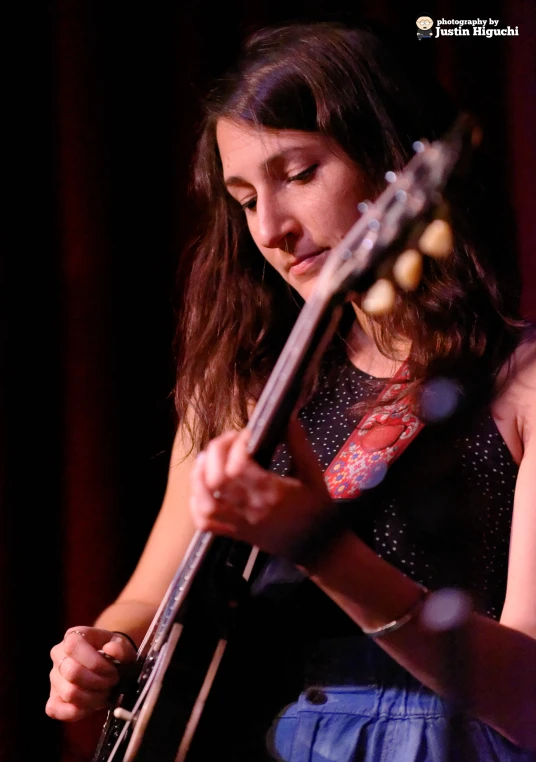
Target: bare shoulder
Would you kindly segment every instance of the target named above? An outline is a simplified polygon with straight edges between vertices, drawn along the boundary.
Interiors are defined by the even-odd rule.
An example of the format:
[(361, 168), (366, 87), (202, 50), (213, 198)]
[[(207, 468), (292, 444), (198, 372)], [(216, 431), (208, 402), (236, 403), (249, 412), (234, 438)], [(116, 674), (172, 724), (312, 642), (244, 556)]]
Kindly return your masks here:
[[(519, 462), (521, 453), (526, 446), (529, 437), (536, 427), (536, 331), (530, 331), (516, 349), (501, 370), (498, 380), (499, 393), (493, 405), (493, 415), (516, 460)], [(519, 457), (514, 453), (515, 449), (519, 449)], [(514, 441), (518, 439), (518, 448)]]
[(511, 410), (511, 413), (514, 417), (523, 443), (527, 444), (527, 438), (534, 430), (536, 414), (536, 331), (531, 331), (519, 345), (503, 370), (504, 376), (503, 388), (500, 395)]
[(528, 331), (524, 340), (520, 343), (515, 352), (514, 355), (519, 371), (522, 372), (531, 369), (533, 373), (536, 366), (536, 327), (533, 327)]
[(503, 393), (497, 402), (502, 405), (506, 414), (502, 421), (503, 425), (507, 415), (512, 415), (520, 445), (519, 469), (515, 491), (506, 600), (501, 621), (536, 638), (536, 555), (534, 551), (534, 538), (536, 534), (536, 492), (534, 488), (536, 468), (536, 340), (529, 336), (516, 350), (511, 359), (508, 377)]

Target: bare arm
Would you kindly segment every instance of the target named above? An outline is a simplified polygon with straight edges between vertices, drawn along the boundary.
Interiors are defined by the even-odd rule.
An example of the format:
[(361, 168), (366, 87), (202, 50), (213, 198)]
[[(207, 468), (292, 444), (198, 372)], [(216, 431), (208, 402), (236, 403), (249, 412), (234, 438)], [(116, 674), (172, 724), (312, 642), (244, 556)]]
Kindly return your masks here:
[(133, 661), (136, 653), (126, 638), (112, 634), (116, 631), (127, 633), (139, 647), (152, 621), (195, 531), (188, 507), (190, 474), (194, 460), (192, 456), (185, 457), (187, 450), (180, 432), (176, 438), (171, 459), (167, 488), (161, 509), (135, 571), (116, 601), (99, 616), (94, 627), (72, 626), (63, 640), (51, 649), (53, 666), (50, 675), (51, 689), (46, 711), (49, 716), (63, 721), (75, 721), (83, 718), (106, 705), (111, 690), (119, 679), (118, 671), (112, 663), (97, 651), (102, 650), (110, 656), (122, 662)]
[(117, 599), (99, 615), (94, 626), (127, 633), (139, 646), (159, 606), (196, 530), (188, 508), (191, 470), (195, 457), (189, 454), (185, 459), (188, 448), (180, 431), (176, 437), (170, 462), (168, 481), (162, 506), (135, 570)]
[[(533, 719), (536, 715), (536, 632), (524, 622), (515, 628), (503, 620), (500, 624), (488, 618), (473, 613), (469, 623), (469, 637), (468, 680), (471, 687), (471, 711), (479, 718), (522, 747), (536, 749), (536, 734)], [(348, 534), (341, 538), (313, 571), (312, 578), (354, 621), (364, 628), (373, 629), (395, 619), (413, 606), (420, 596), (419, 588), (408, 578), (380, 559), (354, 536)], [(415, 618), (399, 630), (383, 637), (378, 643), (406, 669), (437, 693), (446, 695), (448, 688), (443, 682), (441, 641), (435, 634), (423, 628)]]

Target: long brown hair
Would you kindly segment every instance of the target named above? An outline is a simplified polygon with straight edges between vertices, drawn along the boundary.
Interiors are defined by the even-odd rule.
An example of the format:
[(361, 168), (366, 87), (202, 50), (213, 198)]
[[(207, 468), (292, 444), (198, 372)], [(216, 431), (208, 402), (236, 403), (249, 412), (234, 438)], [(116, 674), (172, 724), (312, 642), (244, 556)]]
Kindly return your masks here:
[[(224, 429), (244, 425), (248, 416), (247, 403), (257, 398), (304, 302), (265, 261), (250, 237), (242, 208), (225, 190), (216, 139), (216, 124), (223, 117), (246, 121), (260, 126), (316, 132), (334, 139), (365, 173), (378, 191), (383, 186), (385, 171), (401, 169), (410, 157), (414, 139), (440, 137), (455, 114), (449, 103), (434, 123), (395, 63), (374, 34), (335, 23), (288, 24), (261, 30), (248, 38), (238, 67), (221, 78), (207, 98), (194, 164), (193, 189), (200, 208), (199, 235), (181, 260), (188, 273), (177, 333), (177, 378), (175, 397), (177, 415), (189, 430), (193, 449), (200, 449)], [(518, 280), (514, 257), (510, 251), (500, 280), (496, 273), (497, 247), (487, 247), (477, 236), (482, 216), (472, 185), (468, 182), (453, 191), (452, 205), (457, 244), (453, 256), (442, 261), (427, 259), (422, 284), (410, 296), (398, 297), (394, 312), (377, 323), (376, 341), (387, 356), (392, 350), (392, 338), (403, 335), (412, 339), (410, 370), (416, 386), (433, 373), (453, 374), (462, 379), (492, 379), (517, 341), (520, 323), (517, 318)]]

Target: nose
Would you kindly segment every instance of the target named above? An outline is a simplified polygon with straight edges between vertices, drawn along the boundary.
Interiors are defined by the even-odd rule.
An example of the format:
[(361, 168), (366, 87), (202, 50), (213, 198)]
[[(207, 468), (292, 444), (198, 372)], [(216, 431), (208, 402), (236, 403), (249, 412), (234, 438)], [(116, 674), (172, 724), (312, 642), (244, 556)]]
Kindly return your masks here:
[(280, 199), (273, 195), (264, 195), (261, 199), (260, 195), (257, 200), (257, 208), (256, 221), (257, 233), (256, 237), (258, 245), (267, 248), (287, 248), (290, 239), (299, 237), (301, 228), (297, 216), (289, 206), (282, 203)]

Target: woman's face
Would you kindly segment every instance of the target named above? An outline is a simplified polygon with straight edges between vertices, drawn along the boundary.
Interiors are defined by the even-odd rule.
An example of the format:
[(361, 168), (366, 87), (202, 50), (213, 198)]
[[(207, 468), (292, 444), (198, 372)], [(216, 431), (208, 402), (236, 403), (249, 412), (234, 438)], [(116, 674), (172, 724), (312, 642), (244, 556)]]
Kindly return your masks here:
[(292, 287), (307, 299), (328, 253), (344, 236), (359, 216), (356, 205), (366, 197), (368, 185), (364, 174), (348, 156), (331, 140), (318, 134), (292, 130), (273, 130), (223, 118), (217, 124), (217, 140), (223, 167), (224, 178), (228, 191), (242, 205), (252, 239), (264, 256)]

